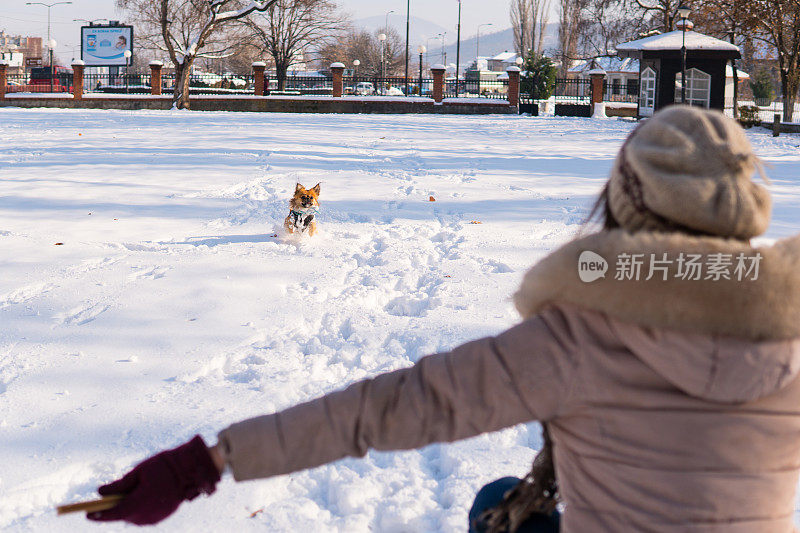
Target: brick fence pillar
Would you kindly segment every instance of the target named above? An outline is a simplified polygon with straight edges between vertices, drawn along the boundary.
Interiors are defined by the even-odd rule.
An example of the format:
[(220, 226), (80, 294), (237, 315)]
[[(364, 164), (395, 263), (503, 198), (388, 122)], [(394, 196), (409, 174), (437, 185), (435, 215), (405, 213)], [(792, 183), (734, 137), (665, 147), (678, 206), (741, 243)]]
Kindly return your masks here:
[(339, 62), (335, 62), (330, 65), (330, 70), (332, 74), (332, 97), (342, 97), (344, 88), (343, 85), (343, 75), (345, 67), (343, 63)]
[(253, 62), (252, 66), (254, 78), (254, 94), (257, 96), (264, 96), (265, 88), (265, 77), (266, 63), (258, 61), (259, 62)]
[(8, 63), (6, 61), (0, 60), (0, 99), (4, 99), (6, 94), (7, 76), (7, 67)]
[(598, 67), (589, 71), (589, 74), (591, 82), (591, 112), (593, 115), (598, 104), (602, 104), (604, 101), (605, 80), (606, 72)]
[(520, 89), (520, 81), (521, 71), (519, 67), (515, 66), (511, 66), (506, 69), (508, 77), (508, 85), (507, 98), (511, 107), (519, 107)]
[(84, 91), (84, 77), (85, 63), (81, 60), (74, 60), (71, 65), (73, 70), (73, 99), (82, 99)]
[(150, 70), (151, 76), (151, 95), (157, 96), (162, 95), (162, 74), (163, 62), (159, 60), (154, 60), (149, 63)]
[(446, 68), (443, 64), (436, 64), (430, 67), (433, 77), (433, 89), (432, 94), (433, 98), (436, 103), (441, 103), (444, 96), (444, 76)]

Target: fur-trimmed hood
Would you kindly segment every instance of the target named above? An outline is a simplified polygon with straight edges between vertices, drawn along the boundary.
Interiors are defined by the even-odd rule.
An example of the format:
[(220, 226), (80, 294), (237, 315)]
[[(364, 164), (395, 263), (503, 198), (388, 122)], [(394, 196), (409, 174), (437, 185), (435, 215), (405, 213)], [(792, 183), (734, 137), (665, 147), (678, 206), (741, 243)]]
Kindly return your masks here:
[[(687, 393), (718, 401), (744, 401), (754, 399), (782, 387), (800, 371), (800, 341), (786, 342), (800, 337), (800, 236), (780, 241), (773, 246), (754, 248), (745, 242), (712, 237), (697, 237), (674, 233), (639, 232), (632, 234), (623, 230), (604, 231), (571, 241), (542, 260), (528, 271), (513, 301), (524, 318), (536, 315), (549, 305), (565, 304), (608, 315), (615, 326), (619, 337), (644, 362)], [(608, 262), (605, 276), (589, 282), (580, 281), (579, 259), (584, 251), (594, 252)], [(682, 279), (688, 257), (699, 255), (704, 267), (698, 279)], [(631, 264), (631, 257), (642, 261), (639, 279), (617, 279), (621, 264)], [(760, 255), (757, 274), (752, 270), (747, 274), (735, 271), (740, 253), (750, 267), (752, 260)], [(729, 280), (710, 272), (706, 266), (713, 261), (726, 264)], [(649, 280), (650, 264), (654, 258), (658, 267)]]

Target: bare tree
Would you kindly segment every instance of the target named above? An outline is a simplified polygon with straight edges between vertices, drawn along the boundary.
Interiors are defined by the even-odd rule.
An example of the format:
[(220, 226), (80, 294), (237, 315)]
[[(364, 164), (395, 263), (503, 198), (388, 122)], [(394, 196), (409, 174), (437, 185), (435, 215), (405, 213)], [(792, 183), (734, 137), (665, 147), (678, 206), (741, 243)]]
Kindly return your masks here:
[(664, 32), (668, 32), (674, 30), (675, 15), (677, 7), (681, 4), (681, 0), (634, 0), (633, 6), (651, 18), (650, 28)]
[(752, 26), (752, 38), (756, 41), (762, 43), (767, 50), (777, 56), (783, 100), (783, 121), (792, 122), (794, 107), (800, 87), (800, 0), (751, 0), (742, 3), (741, 7), (743, 15)]
[(512, 0), (510, 10), (510, 17), (512, 25), (514, 44), (516, 52), (522, 56), (527, 56), (530, 51), (537, 55), (543, 53), (544, 36), (549, 19), (550, 0)]
[(582, 54), (579, 48), (582, 39), (582, 35), (585, 33), (587, 24), (585, 17), (588, 0), (560, 0), (560, 17), (558, 37), (559, 41), (559, 45), (558, 56), (561, 63), (560, 70), (560, 76), (565, 77), (574, 60), (579, 58)]
[(234, 30), (238, 21), (257, 11), (264, 11), (278, 0), (249, 1), (241, 0), (117, 0), (117, 6), (127, 11), (138, 22), (139, 36), (156, 48), (167, 53), (175, 68), (176, 78), (173, 96), (173, 106), (177, 108), (188, 108), (190, 75), (195, 61), (198, 57), (222, 57), (231, 53), (237, 43), (227, 32)]
[(302, 51), (307, 59), (309, 55), (321, 49), (334, 40), (336, 34), (346, 22), (346, 18), (338, 13), (336, 4), (328, 0), (276, 0), (265, 12), (254, 15), (246, 23), (252, 31), (258, 48), (272, 56), (280, 91), (285, 88), (287, 73), (291, 66), (299, 61)]
[(579, 34), (579, 51), (585, 58), (616, 55), (615, 48), (620, 43), (637, 38), (641, 32), (648, 30), (652, 25), (652, 17), (646, 11), (639, 9), (631, 9), (630, 0), (589, 0), (583, 10), (583, 21)]
[(339, 36), (335, 42), (331, 42), (318, 53), (319, 57), (327, 61), (340, 61), (351, 66), (353, 60), (357, 59), (361, 62), (357, 74), (371, 77), (381, 75), (381, 57), (382, 48), (377, 36), (381, 33), (388, 35), (383, 46), (383, 56), (387, 76), (402, 75), (404, 60), (405, 42), (394, 28), (383, 28), (371, 33), (365, 30), (349, 30)]
[(534, 0), (511, 0), (510, 16), (512, 25), (514, 44), (515, 49), (518, 55), (525, 56), (532, 47), (531, 40), (533, 33), (530, 29), (534, 27), (531, 5)]
[(547, 28), (551, 6), (551, 0), (532, 0), (532, 22), (533, 22), (531, 43), (533, 51), (537, 55), (542, 55), (544, 52), (544, 39)]

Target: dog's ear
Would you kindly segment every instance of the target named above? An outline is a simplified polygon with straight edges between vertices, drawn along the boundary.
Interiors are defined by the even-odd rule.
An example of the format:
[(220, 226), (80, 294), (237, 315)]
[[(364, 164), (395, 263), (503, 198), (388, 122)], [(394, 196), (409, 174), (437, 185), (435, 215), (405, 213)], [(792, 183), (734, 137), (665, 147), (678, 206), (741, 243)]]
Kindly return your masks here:
[(304, 188), (299, 182), (297, 183), (296, 184), (295, 193), (296, 193), (304, 189)]
[(320, 183), (319, 183), (313, 187), (312, 189), (318, 196), (320, 193)]

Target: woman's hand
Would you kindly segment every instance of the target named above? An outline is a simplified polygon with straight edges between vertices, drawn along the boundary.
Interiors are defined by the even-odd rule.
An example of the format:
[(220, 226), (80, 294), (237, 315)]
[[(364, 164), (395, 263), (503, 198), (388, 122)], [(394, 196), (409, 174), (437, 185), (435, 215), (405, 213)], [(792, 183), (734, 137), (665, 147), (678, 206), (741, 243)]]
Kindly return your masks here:
[(184, 500), (192, 500), (201, 493), (210, 494), (214, 492), (224, 463), (217, 450), (208, 448), (199, 434), (188, 442), (174, 449), (162, 452), (142, 462), (120, 479), (109, 484), (99, 487), (98, 491), (101, 495), (124, 494), (125, 496), (115, 507), (110, 510), (86, 514), (88, 519), (96, 521), (110, 521), (121, 520), (137, 525), (148, 525), (157, 523), (172, 514)]

